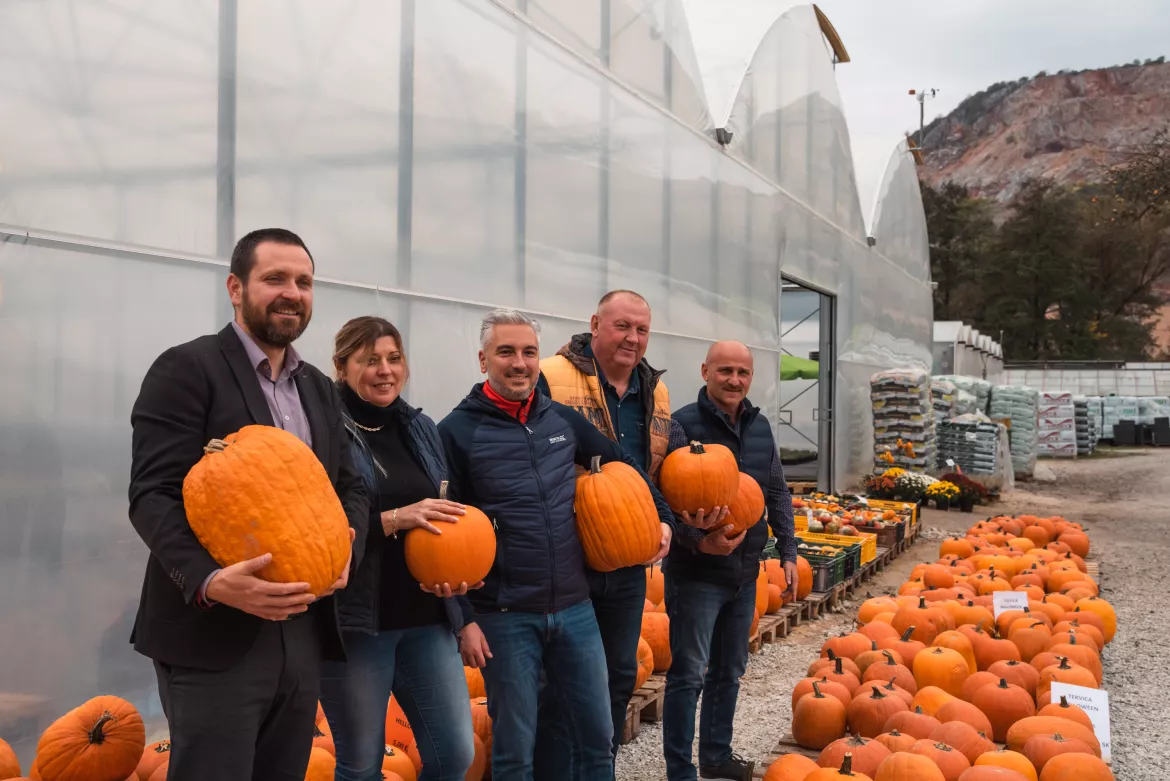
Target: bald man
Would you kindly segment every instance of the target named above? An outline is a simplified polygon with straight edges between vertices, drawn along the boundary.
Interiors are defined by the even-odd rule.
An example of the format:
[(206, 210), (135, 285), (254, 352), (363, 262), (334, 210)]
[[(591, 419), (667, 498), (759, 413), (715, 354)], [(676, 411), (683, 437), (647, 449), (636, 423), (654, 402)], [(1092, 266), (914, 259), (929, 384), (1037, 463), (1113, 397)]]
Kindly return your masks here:
[[(671, 422), (669, 395), (662, 373), (648, 365), (645, 355), (650, 337), (651, 309), (645, 298), (631, 290), (613, 290), (602, 297), (590, 322), (590, 332), (576, 335), (553, 356), (542, 360), (538, 388), (552, 399), (581, 413), (603, 434), (616, 443), (656, 484), (661, 463), (666, 455)], [(627, 708), (637, 677), (637, 650), (646, 595), (645, 565), (661, 560), (670, 550), (674, 527), (663, 524), (663, 543), (655, 556), (645, 563), (606, 573), (589, 570), (590, 594), (605, 649), (614, 737), (612, 748), (615, 757), (621, 741)], [(569, 739), (559, 705), (552, 697), (542, 696), (534, 780), (539, 781), (572, 781), (578, 777), (579, 758)]]
[[(755, 766), (732, 751), (733, 724), (740, 679), (746, 668), (750, 627), (755, 615), (755, 587), (761, 553), (768, 539), (770, 519), (791, 588), (796, 584), (796, 546), (791, 502), (769, 421), (747, 398), (755, 370), (751, 351), (741, 342), (722, 341), (712, 345), (700, 370), (706, 385), (700, 389), (697, 401), (673, 413), (669, 449), (673, 451), (693, 441), (727, 446), (736, 457), (740, 470), (758, 481), (767, 501), (764, 515), (737, 537), (727, 538), (726, 528), (715, 524), (694, 550), (681, 542), (685, 535), (679, 534), (664, 567), (666, 608), (669, 615), (672, 663), (668, 672), (663, 715), (663, 742), (669, 781), (694, 781), (697, 773), (692, 761), (697, 698), (702, 693), (698, 777), (750, 781)], [(684, 524), (695, 525), (696, 519), (682, 516)], [(726, 508), (716, 508), (720, 518), (726, 516)]]

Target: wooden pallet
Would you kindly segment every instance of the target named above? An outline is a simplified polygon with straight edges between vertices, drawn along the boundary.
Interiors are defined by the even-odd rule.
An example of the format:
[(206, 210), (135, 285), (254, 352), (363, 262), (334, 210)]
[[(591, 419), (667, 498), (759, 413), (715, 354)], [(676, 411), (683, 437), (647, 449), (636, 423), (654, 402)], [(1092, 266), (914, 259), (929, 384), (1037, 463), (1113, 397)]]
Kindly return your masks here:
[(796, 496), (807, 495), (817, 492), (817, 482), (789, 482), (788, 485), (791, 494)]
[(625, 723), (621, 740), (622, 744), (629, 743), (639, 734), (642, 722), (656, 722), (661, 720), (666, 683), (664, 675), (652, 675), (641, 688), (634, 693), (627, 708)]
[(788, 633), (788, 614), (782, 609), (776, 613), (763, 616), (758, 623), (756, 634), (749, 639), (749, 653), (758, 653), (761, 649), (763, 644), (771, 644), (782, 638), (786, 637)]
[[(799, 753), (814, 760), (815, 761), (819, 756), (819, 752), (810, 753), (801, 748), (799, 752), (785, 745), (782, 738), (780, 743), (775, 746), (766, 758), (756, 763), (753, 773), (753, 779), (762, 779), (770, 765), (782, 756), (791, 753)], [(791, 734), (786, 737), (791, 738)]]

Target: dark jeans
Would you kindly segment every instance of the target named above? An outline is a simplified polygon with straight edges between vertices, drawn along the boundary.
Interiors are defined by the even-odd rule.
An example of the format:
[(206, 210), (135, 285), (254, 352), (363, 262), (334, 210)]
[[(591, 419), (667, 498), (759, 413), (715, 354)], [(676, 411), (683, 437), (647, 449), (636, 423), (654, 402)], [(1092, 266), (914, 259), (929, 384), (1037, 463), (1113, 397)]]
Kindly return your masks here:
[(609, 781), (613, 778), (612, 734), (604, 651), (593, 607), (588, 600), (555, 613), (545, 614), (504, 611), (476, 615), (475, 619), (485, 635), (493, 656), (483, 669), (493, 730), (491, 766), (493, 781), (532, 781), (536, 741), (541, 674), (545, 676), (550, 695), (560, 703), (563, 722), (580, 759), (579, 778), (585, 781)]
[[(633, 692), (637, 674), (637, 650), (646, 595), (645, 567), (637, 566), (606, 573), (589, 572), (591, 598), (605, 653), (613, 730), (612, 753), (615, 757), (620, 746), (627, 707)], [(537, 748), (534, 763), (534, 776), (537, 781), (577, 781), (581, 762), (579, 753), (569, 738), (568, 730), (558, 701), (544, 686), (540, 696)]]
[(698, 753), (700, 767), (716, 766), (730, 758), (733, 724), (740, 679), (746, 670), (750, 627), (755, 615), (755, 580), (736, 589), (667, 575), (665, 579), (666, 610), (669, 616), (672, 663), (667, 675), (663, 712), (663, 743), (669, 781), (693, 781), (698, 777), (692, 759), (697, 699), (702, 692)]
[(306, 616), (282, 622), (265, 622), (251, 648), (233, 667), (219, 673), (155, 662), (160, 699), (167, 718), (171, 744), (168, 778), (172, 781), (304, 781), (314, 731), (321, 659), (321, 641), (312, 617)]
[(392, 692), (409, 720), (424, 767), (418, 781), (462, 781), (474, 758), (470, 701), (457, 641), (446, 623), (370, 635), (359, 632), (344, 633), (348, 662), (324, 662), (321, 680), (321, 701), (333, 735), (337, 760), (335, 781), (380, 781), (386, 734), (386, 712)]

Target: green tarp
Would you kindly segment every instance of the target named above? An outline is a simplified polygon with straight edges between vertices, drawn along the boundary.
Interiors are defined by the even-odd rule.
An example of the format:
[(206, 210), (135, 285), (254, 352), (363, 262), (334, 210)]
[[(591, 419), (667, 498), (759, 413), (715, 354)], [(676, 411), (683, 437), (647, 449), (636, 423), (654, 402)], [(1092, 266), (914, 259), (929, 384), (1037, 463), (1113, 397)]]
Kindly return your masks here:
[(780, 376), (781, 380), (809, 379), (814, 380), (819, 379), (819, 362), (788, 355), (783, 353), (781, 357)]

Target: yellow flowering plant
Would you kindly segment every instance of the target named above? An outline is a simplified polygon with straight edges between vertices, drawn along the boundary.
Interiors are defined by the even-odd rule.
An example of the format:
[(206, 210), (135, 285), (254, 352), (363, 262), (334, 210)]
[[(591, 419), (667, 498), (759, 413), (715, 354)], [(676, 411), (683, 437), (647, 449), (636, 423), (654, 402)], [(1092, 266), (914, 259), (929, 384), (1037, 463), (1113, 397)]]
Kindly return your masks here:
[(926, 488), (926, 497), (933, 499), (937, 499), (956, 500), (960, 495), (960, 491), (959, 487), (952, 483), (947, 481), (937, 481)]

